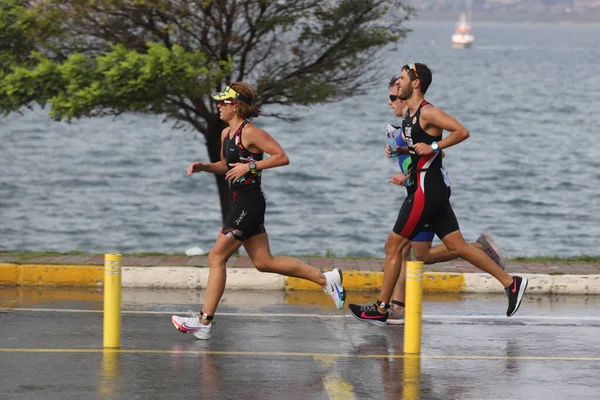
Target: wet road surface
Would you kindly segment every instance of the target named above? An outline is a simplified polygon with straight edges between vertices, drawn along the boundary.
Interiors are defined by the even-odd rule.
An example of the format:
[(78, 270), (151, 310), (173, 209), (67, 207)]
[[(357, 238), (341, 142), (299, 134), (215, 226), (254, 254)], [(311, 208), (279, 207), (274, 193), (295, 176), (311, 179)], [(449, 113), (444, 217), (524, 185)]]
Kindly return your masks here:
[[(177, 332), (169, 320), (173, 313), (182, 315), (190, 308), (198, 311), (204, 293), (197, 291), (123, 290), (121, 350), (103, 350), (102, 292), (97, 290), (0, 288), (0, 399), (181, 399), (185, 398), (232, 399), (594, 399), (600, 398), (600, 296), (527, 297), (517, 316), (505, 318), (506, 301), (502, 296), (460, 295), (425, 295), (421, 357), (405, 356), (403, 352), (403, 326), (378, 327), (356, 321), (346, 310), (336, 311), (326, 295), (314, 292), (286, 294), (281, 292), (226, 292), (211, 339), (205, 342)], [(349, 302), (364, 302), (374, 299), (374, 294), (349, 295)]]

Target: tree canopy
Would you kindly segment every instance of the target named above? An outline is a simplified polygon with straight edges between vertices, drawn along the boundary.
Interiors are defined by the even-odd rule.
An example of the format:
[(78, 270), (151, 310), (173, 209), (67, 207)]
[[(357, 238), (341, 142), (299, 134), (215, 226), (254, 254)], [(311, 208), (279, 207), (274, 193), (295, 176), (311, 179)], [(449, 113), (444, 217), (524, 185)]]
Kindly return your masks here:
[[(306, 105), (335, 101), (361, 93), (378, 78), (378, 52), (402, 39), (409, 30), (402, 24), (412, 15), (413, 9), (397, 0), (21, 0), (0, 0), (0, 111), (6, 114), (37, 104), (49, 107), (49, 115), (58, 121), (132, 112), (164, 115), (178, 126), (189, 125), (203, 134), (211, 161), (219, 160), (221, 122), (216, 106), (208, 96), (233, 81), (249, 81), (257, 86), (260, 105)], [(229, 211), (227, 188), (222, 177), (217, 177), (223, 214)], [(263, 114), (283, 118), (289, 116), (270, 113), (268, 107)]]

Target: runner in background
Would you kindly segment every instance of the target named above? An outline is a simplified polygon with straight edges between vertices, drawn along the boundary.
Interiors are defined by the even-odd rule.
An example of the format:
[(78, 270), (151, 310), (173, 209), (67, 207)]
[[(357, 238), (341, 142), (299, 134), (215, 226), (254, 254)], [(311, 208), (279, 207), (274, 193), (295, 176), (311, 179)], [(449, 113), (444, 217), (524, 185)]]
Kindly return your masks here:
[[(424, 96), (432, 81), (432, 74), (427, 65), (415, 63), (403, 66), (399, 79), (399, 98), (406, 101), (409, 110), (402, 122), (402, 128), (411, 158), (411, 166), (407, 173), (407, 181), (415, 182), (416, 188), (404, 201), (393, 229), (386, 240), (385, 247), (386, 258), (384, 268), (383, 282), (378, 299), (373, 303), (362, 305), (350, 304), (349, 308), (352, 315), (359, 320), (377, 325), (386, 325), (393, 291), (401, 272), (402, 252), (412, 239), (427, 226), (439, 237), (450, 252), (495, 277), (504, 287), (508, 302), (506, 315), (510, 317), (516, 313), (523, 299), (528, 283), (527, 278), (509, 275), (482, 251), (467, 244), (460, 231), (459, 225), (449, 200), (450, 192), (443, 169), (441, 150), (455, 145), (467, 139), (470, 135), (469, 131), (454, 118), (425, 100)], [(450, 133), (444, 138), (443, 131)]]
[[(405, 247), (402, 254), (402, 269), (397, 283), (394, 289), (387, 324), (402, 324), (404, 320), (404, 310), (406, 262), (410, 259), (411, 247), (413, 252), (415, 260), (422, 261), (426, 264), (433, 264), (453, 260), (458, 257), (451, 254), (443, 243), (431, 247), (435, 232), (425, 230), (417, 234), (411, 241), (410, 245)], [(408, 196), (415, 190), (416, 186), (406, 184), (406, 172), (410, 169), (411, 159), (407, 151), (407, 144), (403, 137), (401, 126), (388, 125), (394, 130), (389, 136), (395, 136), (396, 152), (403, 148), (404, 152), (396, 157), (401, 173), (393, 176), (390, 180), (392, 183), (406, 187)], [(501, 252), (489, 234), (483, 232), (475, 242), (470, 242), (469, 245), (482, 250), (503, 269), (506, 266)], [(399, 88), (397, 82), (399, 77), (395, 76), (389, 82), (389, 96), (388, 103), (394, 115), (402, 119), (408, 111), (405, 101), (398, 97)], [(393, 150), (386, 146), (386, 154), (389, 159)]]

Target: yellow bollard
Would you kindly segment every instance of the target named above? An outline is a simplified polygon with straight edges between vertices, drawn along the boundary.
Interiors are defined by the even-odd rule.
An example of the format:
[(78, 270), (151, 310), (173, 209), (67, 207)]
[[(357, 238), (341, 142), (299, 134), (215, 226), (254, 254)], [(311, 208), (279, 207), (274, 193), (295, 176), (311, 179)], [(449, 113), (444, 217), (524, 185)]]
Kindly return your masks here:
[(404, 354), (419, 354), (421, 347), (422, 304), (423, 294), (423, 262), (413, 261), (407, 262), (405, 312), (404, 341)]
[(416, 355), (405, 355), (403, 362), (403, 393), (402, 400), (420, 400), (420, 356)]
[(100, 399), (113, 399), (118, 397), (118, 388), (120, 372), (120, 351), (113, 349), (105, 349), (103, 352), (101, 374), (99, 384)]
[(121, 314), (121, 254), (105, 254), (104, 283), (104, 348), (120, 348)]

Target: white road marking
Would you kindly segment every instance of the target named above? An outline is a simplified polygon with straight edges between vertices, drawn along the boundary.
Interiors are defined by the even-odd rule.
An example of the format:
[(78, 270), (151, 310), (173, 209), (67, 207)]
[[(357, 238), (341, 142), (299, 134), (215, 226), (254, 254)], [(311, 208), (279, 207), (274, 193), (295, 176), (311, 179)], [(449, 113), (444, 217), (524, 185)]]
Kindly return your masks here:
[[(502, 315), (491, 315), (459, 314), (453, 315), (445, 314), (441, 315), (431, 314), (423, 314), (423, 322), (434, 322), (440, 320), (469, 320), (512, 321), (539, 321), (543, 320), (556, 321), (596, 321), (600, 322), (600, 316), (564, 316), (524, 315), (514, 316), (509, 318)], [(340, 319), (351, 317), (348, 313), (326, 314), (288, 313), (251, 313), (219, 312), (218, 316), (263, 318), (288, 318), (292, 317), (305, 318)], [(0, 307), (0, 312), (45, 312), (68, 313), (103, 313), (103, 310), (78, 309), (44, 308), (16, 308)], [(143, 315), (162, 315), (187, 314), (187, 310), (152, 311), (142, 310), (122, 310), (122, 314)]]

